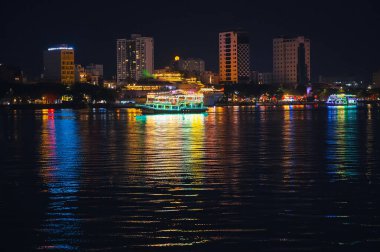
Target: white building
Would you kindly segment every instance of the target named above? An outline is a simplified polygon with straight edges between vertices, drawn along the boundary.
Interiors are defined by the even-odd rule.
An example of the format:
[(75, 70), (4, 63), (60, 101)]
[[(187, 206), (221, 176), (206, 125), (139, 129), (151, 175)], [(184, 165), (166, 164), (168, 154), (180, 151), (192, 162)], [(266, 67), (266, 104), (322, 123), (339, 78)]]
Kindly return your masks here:
[[(132, 76), (133, 79), (138, 80), (142, 78), (147, 77), (153, 74), (154, 72), (154, 41), (152, 37), (144, 37), (136, 36), (134, 40), (135, 42), (135, 55), (136, 67), (135, 76)], [(133, 61), (135, 59), (128, 59)]]

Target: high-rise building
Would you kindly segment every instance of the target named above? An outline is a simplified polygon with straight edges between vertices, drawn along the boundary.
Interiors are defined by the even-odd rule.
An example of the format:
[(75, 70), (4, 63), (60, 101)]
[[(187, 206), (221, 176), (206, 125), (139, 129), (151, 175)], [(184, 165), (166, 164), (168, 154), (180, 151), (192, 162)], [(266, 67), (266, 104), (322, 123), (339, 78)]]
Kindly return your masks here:
[(219, 34), (219, 60), (220, 82), (225, 83), (245, 83), (249, 82), (250, 76), (250, 44), (249, 37), (248, 33), (244, 32), (236, 31), (232, 31), (228, 32), (223, 32)]
[(310, 81), (311, 77), (310, 54), (310, 40), (302, 36), (294, 38), (283, 37), (275, 38), (273, 41), (273, 75), (274, 83), (279, 84), (306, 84)]
[(117, 84), (120, 85), (124, 83), (127, 79), (127, 40), (125, 39), (117, 39), (116, 45), (117, 53)]
[(139, 35), (132, 35), (132, 39), (129, 40), (127, 40), (126, 45), (127, 48), (126, 53), (126, 69), (127, 79), (130, 80), (136, 80), (136, 43), (134, 39), (133, 39), (134, 37)]
[(74, 48), (64, 44), (49, 48), (44, 52), (44, 80), (51, 82), (55, 82), (64, 84), (68, 84), (70, 85), (75, 83), (75, 75), (74, 52)]
[(154, 71), (154, 41), (152, 37), (143, 37), (139, 34), (132, 34), (130, 39), (117, 39), (117, 82), (119, 85), (127, 81), (132, 80), (138, 80), (151, 75)]
[(135, 77), (134, 79), (138, 80), (142, 78), (148, 77), (152, 75), (154, 71), (154, 41), (152, 37), (137, 37), (135, 38), (136, 48), (136, 72)]

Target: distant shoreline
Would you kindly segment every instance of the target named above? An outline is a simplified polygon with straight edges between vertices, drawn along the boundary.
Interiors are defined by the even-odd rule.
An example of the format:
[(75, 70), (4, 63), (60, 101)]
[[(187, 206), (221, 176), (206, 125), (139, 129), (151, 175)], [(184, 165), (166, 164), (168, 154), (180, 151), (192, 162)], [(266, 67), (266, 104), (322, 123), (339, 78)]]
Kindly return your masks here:
[[(19, 109), (22, 110), (55, 109), (84, 109), (103, 108), (108, 109), (129, 108), (136, 108), (135, 104), (95, 104), (91, 105), (87, 104), (14, 104), (8, 105), (0, 104), (0, 109), (6, 109), (15, 110)], [(234, 103), (219, 104), (209, 107), (227, 107), (238, 106), (242, 107), (253, 106), (267, 107), (284, 106), (311, 106), (315, 105), (323, 107), (326, 105), (325, 102), (306, 102), (304, 103), (264, 103), (258, 104), (260, 103), (254, 104), (246, 103), (232, 104)], [(359, 101), (358, 104), (361, 105), (365, 105), (369, 104), (376, 105), (380, 105), (380, 101)]]

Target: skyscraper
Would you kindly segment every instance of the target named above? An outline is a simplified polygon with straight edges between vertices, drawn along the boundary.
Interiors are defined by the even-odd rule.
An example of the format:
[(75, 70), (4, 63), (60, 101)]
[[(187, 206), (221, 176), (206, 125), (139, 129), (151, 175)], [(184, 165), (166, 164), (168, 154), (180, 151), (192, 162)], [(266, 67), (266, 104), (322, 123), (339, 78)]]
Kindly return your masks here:
[(147, 76), (153, 74), (154, 68), (154, 41), (152, 37), (143, 37), (139, 34), (132, 34), (130, 40), (124, 39), (117, 39), (117, 80), (118, 84), (122, 84), (128, 80), (138, 80)]
[(302, 36), (294, 38), (283, 37), (275, 38), (273, 41), (273, 75), (274, 83), (279, 84), (307, 84), (310, 80), (311, 75), (310, 64), (310, 40)]
[(68, 84), (70, 85), (75, 83), (75, 79), (74, 48), (64, 44), (49, 48), (44, 52), (44, 80), (51, 82), (55, 82), (64, 84)]
[(117, 84), (120, 85), (124, 83), (127, 79), (127, 40), (125, 39), (117, 39), (117, 43), (116, 47), (117, 51)]
[(127, 40), (126, 44), (127, 48), (126, 53), (126, 67), (127, 79), (130, 80), (136, 80), (136, 43), (134, 39), (133, 39), (135, 35), (132, 35), (132, 39), (128, 40)]
[(154, 70), (154, 42), (152, 37), (137, 37), (135, 38), (136, 48), (136, 72), (135, 77), (134, 79), (138, 80), (153, 74)]
[(249, 82), (250, 76), (250, 42), (248, 33), (239, 31), (232, 31), (226, 32), (219, 33), (219, 60), (220, 82), (229, 83), (244, 83)]

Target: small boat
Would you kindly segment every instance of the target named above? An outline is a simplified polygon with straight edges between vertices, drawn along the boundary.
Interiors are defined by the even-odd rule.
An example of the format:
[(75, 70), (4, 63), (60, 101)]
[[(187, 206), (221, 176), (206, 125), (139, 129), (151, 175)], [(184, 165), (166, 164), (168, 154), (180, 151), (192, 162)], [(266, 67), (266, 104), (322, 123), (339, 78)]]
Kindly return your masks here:
[(356, 107), (358, 103), (358, 101), (355, 95), (343, 94), (332, 94), (334, 95), (330, 95), (326, 103), (329, 106), (349, 106)]
[(146, 103), (142, 105), (137, 106), (142, 109), (143, 114), (155, 114), (178, 113), (202, 113), (206, 112), (208, 108), (204, 106), (203, 98), (204, 100), (203, 94), (192, 93), (188, 93), (181, 91), (177, 91), (162, 93), (151, 93), (147, 94), (147, 98)]

